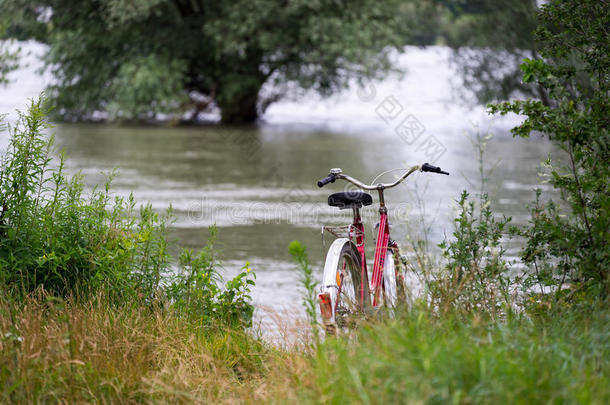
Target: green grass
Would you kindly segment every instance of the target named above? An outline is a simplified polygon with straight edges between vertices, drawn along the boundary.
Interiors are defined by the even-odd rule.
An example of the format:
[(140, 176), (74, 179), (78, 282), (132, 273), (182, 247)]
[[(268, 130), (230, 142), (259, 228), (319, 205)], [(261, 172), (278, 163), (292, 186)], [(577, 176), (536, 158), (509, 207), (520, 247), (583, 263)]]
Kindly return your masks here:
[(317, 377), (313, 396), (303, 392), (313, 403), (318, 398), (330, 403), (404, 403), (457, 404), (474, 403), (491, 404), (514, 403), (530, 404), (535, 403), (610, 403), (610, 383), (607, 378), (610, 359), (610, 315), (607, 310), (593, 311), (584, 313), (570, 310), (557, 317), (534, 321), (523, 316), (499, 322), (486, 321), (475, 316), (465, 317), (446, 316), (441, 318), (434, 316), (427, 310), (417, 310), (396, 320), (365, 327), (352, 339), (331, 340), (321, 346), (312, 361), (313, 373)]

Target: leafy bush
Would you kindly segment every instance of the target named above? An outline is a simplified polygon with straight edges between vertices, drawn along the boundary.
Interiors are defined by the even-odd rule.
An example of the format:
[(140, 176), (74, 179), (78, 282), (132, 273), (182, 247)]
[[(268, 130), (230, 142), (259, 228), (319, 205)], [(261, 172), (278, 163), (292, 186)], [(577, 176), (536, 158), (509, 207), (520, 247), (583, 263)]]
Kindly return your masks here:
[(594, 0), (569, 2), (555, 0), (542, 5), (539, 17), (542, 23), (537, 30), (537, 39), (542, 42), (541, 58), (532, 60), (526, 59), (521, 66), (524, 73), (523, 80), (533, 86), (540, 86), (548, 96), (544, 102), (530, 99), (490, 105), (491, 112), (505, 114), (512, 112), (528, 117), (522, 124), (512, 129), (514, 136), (528, 137), (532, 133), (542, 133), (563, 151), (567, 157), (565, 165), (559, 160), (549, 158), (545, 164), (549, 183), (561, 193), (565, 207), (552, 203), (544, 205), (537, 200), (530, 225), (519, 232), (529, 240), (521, 258), (534, 268), (537, 275), (544, 278), (546, 283), (562, 289), (569, 282), (573, 291), (583, 290), (591, 297), (607, 298), (610, 294), (610, 168), (610, 136), (609, 132), (610, 100), (608, 96), (610, 89), (610, 48), (607, 30), (610, 19), (610, 10), (605, 3)]
[(0, 179), (0, 280), (6, 285), (27, 294), (40, 286), (51, 293), (64, 295), (77, 289), (95, 289), (104, 286), (116, 297), (134, 296), (153, 297), (158, 288), (161, 277), (168, 267), (167, 245), (165, 232), (166, 218), (153, 212), (150, 205), (141, 207), (137, 216), (133, 196), (126, 199), (110, 196), (110, 176), (103, 189), (95, 189), (87, 196), (84, 191), (83, 179), (80, 173), (69, 178), (64, 171), (65, 159), (62, 153), (58, 163), (52, 162), (53, 138), (45, 137), (45, 130), (50, 128), (42, 100), (30, 102), (27, 114), (20, 113), (16, 125), (10, 129), (10, 145), (3, 158)]
[(216, 270), (219, 265), (215, 254), (214, 243), (216, 239), (216, 228), (211, 226), (209, 239), (207, 245), (197, 253), (187, 249), (182, 251), (179, 262), (179, 269), (168, 288), (168, 296), (173, 303), (173, 308), (179, 312), (185, 314), (190, 321), (200, 325), (207, 325), (219, 323), (233, 327), (251, 326), (254, 308), (251, 303), (250, 288), (255, 285), (254, 279), (255, 275), (247, 262), (239, 274), (227, 282), (223, 290), (219, 286), (220, 276)]
[(503, 257), (504, 251), (501, 241), (510, 218), (495, 219), (492, 211), (488, 195), (482, 194), (478, 202), (469, 201), (467, 192), (463, 191), (458, 202), (458, 214), (454, 220), (453, 239), (444, 241), (440, 245), (447, 262), (445, 269), (437, 274), (435, 282), (430, 285), (431, 297), (441, 309), (459, 308), (468, 312), (474, 311), (483, 312), (493, 315), (497, 313), (501, 302), (508, 303), (510, 280), (507, 274), (510, 267)]
[[(511, 291), (515, 281), (509, 276), (510, 263), (505, 260), (504, 239), (510, 236), (508, 226), (512, 219), (508, 217), (499, 217), (494, 213), (487, 190), (487, 186), (494, 167), (486, 167), (485, 154), (491, 135), (483, 136), (478, 132), (470, 138), (479, 166), (479, 184), (471, 183), (472, 189), (478, 185), (479, 191), (473, 199), (465, 189), (461, 194), (457, 202), (452, 235), (436, 246), (440, 248), (439, 254), (430, 251), (430, 241), (426, 239), (431, 227), (422, 219), (410, 227), (411, 234), (408, 246), (412, 249), (411, 258), (407, 264), (411, 276), (416, 276), (425, 288), (424, 302), (432, 307), (434, 311), (460, 313), (482, 313), (494, 317), (504, 314), (513, 301)], [(423, 197), (416, 193), (415, 197), (423, 212)], [(420, 239), (420, 235), (424, 235), (424, 240)]]
[(178, 313), (205, 325), (220, 323), (234, 327), (250, 326), (253, 312), (249, 294), (254, 275), (247, 264), (240, 274), (222, 286), (216, 269), (219, 265), (213, 247), (215, 228), (207, 246), (197, 254), (190, 250), (184, 250), (180, 256), (178, 274), (169, 278), (171, 259), (169, 255), (166, 229), (170, 213), (158, 215), (149, 204), (137, 209), (132, 194), (126, 199), (110, 195), (111, 174), (102, 189), (95, 189), (89, 194), (85, 193), (82, 175), (78, 174), (69, 178), (64, 171), (65, 157), (61, 155), (58, 162), (53, 162), (53, 138), (46, 138), (45, 133), (50, 127), (42, 100), (31, 101), (27, 114), (20, 113), (18, 122), (10, 131), (10, 145), (3, 158), (0, 182), (0, 284), (6, 289), (23, 296), (40, 288), (52, 294), (60, 296), (86, 295), (103, 289), (107, 298), (117, 301), (167, 304)]

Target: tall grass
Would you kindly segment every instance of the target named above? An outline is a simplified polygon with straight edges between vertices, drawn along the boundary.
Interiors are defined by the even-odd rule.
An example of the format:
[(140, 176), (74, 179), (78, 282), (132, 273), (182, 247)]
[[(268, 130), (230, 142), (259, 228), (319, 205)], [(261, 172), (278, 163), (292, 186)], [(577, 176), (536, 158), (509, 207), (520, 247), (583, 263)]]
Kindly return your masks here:
[(86, 300), (59, 299), (40, 293), (18, 302), (0, 298), (0, 401), (7, 403), (85, 402), (90, 403), (362, 403), (484, 403), (580, 403), (603, 404), (610, 402), (609, 366), (610, 360), (610, 316), (605, 308), (572, 309), (542, 317), (513, 316), (501, 322), (474, 315), (454, 314), (436, 315), (426, 307), (417, 306), (391, 320), (369, 321), (350, 336), (319, 341), (313, 349), (296, 347), (276, 349), (243, 331), (230, 328), (203, 329), (194, 327), (177, 313), (162, 308), (133, 305), (110, 306), (102, 294)]
[(318, 398), (327, 403), (413, 403), (464, 404), (473, 403), (490, 404), (584, 403), (605, 404), (610, 401), (609, 367), (610, 359), (610, 316), (607, 310), (562, 313), (560, 317), (532, 320), (525, 317), (512, 318), (504, 322), (491, 322), (475, 315), (468, 317), (446, 315), (442, 317), (434, 316), (428, 309), (424, 308), (407, 313), (390, 323), (373, 324), (360, 330), (354, 338), (328, 341), (319, 348), (317, 357), (312, 360), (312, 375), (316, 376), (315, 389), (305, 395), (313, 403)]
[(229, 328), (203, 329), (194, 328), (180, 316), (164, 309), (125, 304), (110, 306), (106, 296), (99, 294), (87, 300), (61, 299), (39, 292), (18, 302), (0, 297), (0, 402), (5, 403), (164, 403), (233, 402), (247, 397), (258, 388), (273, 352), (261, 342), (243, 331)]

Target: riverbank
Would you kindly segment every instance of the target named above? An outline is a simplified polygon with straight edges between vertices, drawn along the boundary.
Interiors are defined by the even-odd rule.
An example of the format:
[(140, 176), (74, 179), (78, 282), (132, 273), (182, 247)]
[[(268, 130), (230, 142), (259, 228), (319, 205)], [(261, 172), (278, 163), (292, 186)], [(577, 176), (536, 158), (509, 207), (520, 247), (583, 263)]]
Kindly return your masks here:
[[(136, 214), (134, 199), (110, 199), (110, 181), (90, 195), (85, 193), (81, 177), (69, 178), (63, 174), (64, 159), (58, 167), (50, 166), (51, 143), (43, 133), (47, 125), (42, 101), (30, 103), (29, 112), (12, 131), (11, 147), (4, 157), (1, 188), (3, 222), (0, 237), (0, 397), (3, 403), (203, 403), (338, 403), (609, 403), (608, 374), (610, 359), (608, 302), (570, 286), (553, 295), (524, 294), (516, 307), (508, 265), (497, 247), (507, 220), (494, 218), (485, 195), (475, 205), (464, 191), (459, 204), (461, 211), (455, 222), (454, 239), (441, 246), (449, 265), (425, 270), (427, 295), (407, 308), (395, 308), (393, 317), (360, 318), (357, 326), (336, 338), (316, 338), (311, 326), (297, 326), (294, 314), (270, 314), (286, 326), (289, 336), (280, 333), (272, 345), (251, 327), (253, 312), (251, 292), (255, 276), (247, 263), (234, 278), (220, 284), (213, 226), (208, 244), (197, 252), (185, 248), (177, 258), (178, 269), (170, 273), (166, 222), (147, 205)], [(317, 310), (311, 300), (315, 295), (315, 281), (304, 282), (311, 318)], [(310, 269), (304, 249), (300, 267)], [(479, 275), (460, 277), (460, 269)], [(418, 255), (420, 265), (434, 262)]]

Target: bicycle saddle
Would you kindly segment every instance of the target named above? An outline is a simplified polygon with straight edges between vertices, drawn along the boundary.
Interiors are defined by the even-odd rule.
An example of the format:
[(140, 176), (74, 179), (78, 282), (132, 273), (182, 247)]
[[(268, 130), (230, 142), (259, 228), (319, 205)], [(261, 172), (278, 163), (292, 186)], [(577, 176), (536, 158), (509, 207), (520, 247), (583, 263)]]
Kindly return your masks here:
[(372, 196), (369, 194), (362, 191), (351, 191), (347, 192), (340, 192), (332, 194), (328, 197), (328, 205), (331, 206), (338, 207), (341, 209), (356, 208), (360, 208), (364, 205), (365, 206), (372, 205)]

